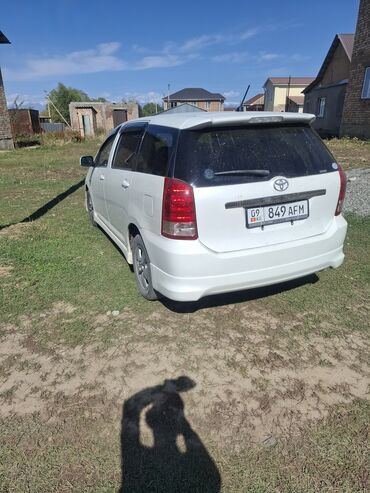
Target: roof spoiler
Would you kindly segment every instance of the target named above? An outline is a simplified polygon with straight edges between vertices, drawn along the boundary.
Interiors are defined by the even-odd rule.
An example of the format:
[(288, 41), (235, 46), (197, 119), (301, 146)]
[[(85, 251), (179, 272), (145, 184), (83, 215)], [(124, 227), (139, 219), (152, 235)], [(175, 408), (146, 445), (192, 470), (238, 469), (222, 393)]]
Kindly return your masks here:
[(289, 123), (299, 122), (306, 123), (312, 123), (315, 119), (315, 115), (303, 113), (281, 113), (253, 116), (249, 116), (247, 112), (240, 112), (233, 118), (229, 118), (228, 115), (224, 117), (223, 116), (211, 117), (199, 122), (194, 122), (194, 119), (189, 119), (185, 121), (181, 127), (183, 129), (200, 129), (213, 126), (230, 126), (251, 125), (261, 124), (282, 123), (284, 122)]

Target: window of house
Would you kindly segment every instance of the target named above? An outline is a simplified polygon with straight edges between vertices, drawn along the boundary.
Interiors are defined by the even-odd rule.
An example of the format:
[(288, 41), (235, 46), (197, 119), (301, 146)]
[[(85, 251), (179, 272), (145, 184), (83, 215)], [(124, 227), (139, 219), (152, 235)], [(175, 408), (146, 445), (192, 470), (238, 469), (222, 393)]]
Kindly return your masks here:
[(365, 71), (365, 73), (362, 91), (362, 99), (370, 99), (370, 67), (367, 67)]
[(154, 125), (150, 125), (147, 129), (138, 156), (136, 170), (137, 172), (153, 174), (159, 176), (166, 176), (169, 164), (175, 145), (177, 138), (178, 132), (175, 128), (170, 128)]
[(175, 101), (171, 101), (170, 103), (170, 107), (173, 108), (177, 106), (177, 102)]
[(323, 117), (325, 112), (325, 108), (326, 98), (324, 97), (322, 97), (318, 99), (317, 110), (317, 117)]
[(134, 165), (136, 154), (144, 129), (143, 127), (139, 128), (129, 128), (123, 131), (119, 140), (112, 164), (112, 168), (128, 169), (132, 169)]
[(112, 134), (114, 135), (109, 136), (105, 142), (102, 145), (94, 161), (95, 167), (106, 167), (108, 163), (110, 153), (114, 140), (116, 136), (116, 133)]
[(210, 109), (210, 101), (206, 101), (205, 104), (205, 109), (208, 110)]

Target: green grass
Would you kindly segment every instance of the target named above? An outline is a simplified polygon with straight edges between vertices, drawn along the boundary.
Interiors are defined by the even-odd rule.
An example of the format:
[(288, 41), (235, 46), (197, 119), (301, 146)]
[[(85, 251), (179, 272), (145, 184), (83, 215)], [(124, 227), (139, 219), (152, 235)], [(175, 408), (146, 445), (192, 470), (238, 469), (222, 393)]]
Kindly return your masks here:
[[(221, 475), (224, 492), (298, 492), (364, 492), (369, 490), (369, 401), (346, 399), (347, 404), (327, 408), (329, 414), (325, 419), (297, 422), (290, 433), (278, 435), (275, 446), (264, 446), (247, 438), (248, 419), (238, 415), (240, 403), (250, 398), (273, 407), (279, 394), (292, 402), (293, 413), (307, 392), (319, 391), (311, 381), (298, 378), (300, 370), (338, 368), (356, 371), (363, 379), (367, 379), (368, 349), (365, 343), (369, 328), (370, 270), (370, 217), (347, 216), (349, 228), (345, 246), (346, 260), (341, 268), (320, 273), (316, 283), (301, 282), (210, 298), (185, 307), (147, 302), (138, 294), (133, 274), (121, 254), (100, 230), (91, 226), (84, 208), (83, 186), (56, 203), (50, 202), (81, 181), (86, 172), (77, 165), (80, 154), (95, 154), (99, 141), (46, 146), (0, 153), (0, 273), (0, 345), (22, 335), (20, 346), (0, 360), (0, 386), (14, 376), (13, 386), (0, 391), (0, 406), (11, 406), (13, 398), (20, 415), (0, 416), (0, 492), (96, 492), (116, 492), (120, 482), (119, 422), (123, 401), (132, 392), (123, 385), (124, 396), (117, 404), (108, 388), (93, 387), (95, 374), (81, 377), (82, 390), (68, 396), (55, 391), (44, 371), (49, 357), (63, 359), (63, 355), (78, 347), (95, 352), (108, 351), (107, 365), (118, 364), (113, 352), (119, 350), (130, 363), (120, 360), (123, 378), (137, 378), (149, 363), (159, 382), (180, 371), (189, 372), (199, 384), (198, 402), (186, 401), (186, 413), (205, 443)], [(348, 156), (347, 168), (367, 162), (368, 144), (347, 140), (328, 142), (336, 156)], [(225, 387), (224, 375), (216, 376), (223, 359), (229, 373), (231, 392), (225, 396), (220, 409), (213, 409), (206, 377), (209, 369), (214, 369), (215, 386)], [(33, 398), (47, 401), (44, 413), (27, 414), (19, 401), (19, 391), (27, 403), (30, 397), (22, 387), (22, 378), (35, 377)], [(286, 388), (278, 388), (277, 380), (269, 380), (270, 374), (284, 370), (284, 364), (298, 375)], [(93, 362), (83, 360), (55, 379), (55, 386), (73, 379), (75, 374)], [(246, 382), (252, 366), (257, 371), (250, 396), (244, 396), (232, 380)], [(236, 440), (216, 439), (218, 420), (221, 430), (230, 427)], [(30, 222), (24, 220), (46, 204), (50, 206), (40, 217)], [(335, 402), (348, 391), (325, 388), (326, 394), (333, 392)], [(309, 345), (317, 337), (326, 348), (313, 348)], [(121, 316), (104, 318), (105, 312), (119, 310)], [(164, 371), (160, 364), (164, 354), (169, 359)], [(250, 328), (249, 314), (256, 319), (256, 328)], [(343, 356), (340, 340), (349, 351)], [(210, 419), (204, 418), (208, 405)], [(148, 351), (147, 362), (141, 350)]]
[[(63, 301), (76, 307), (73, 324), (61, 325), (60, 337), (75, 344), (81, 342), (89, 333), (85, 317), (111, 310), (121, 310), (128, 306), (145, 309), (145, 302), (137, 293), (134, 278), (122, 255), (99, 229), (91, 227), (84, 209), (84, 188), (80, 188), (60, 202), (35, 221), (17, 224), (45, 204), (83, 179), (86, 172), (78, 167), (78, 155), (85, 153), (95, 153), (98, 142), (89, 142), (44, 148), (26, 149), (0, 155), (1, 225), (15, 224), (0, 231), (0, 266), (12, 266), (12, 275), (0, 293), (1, 318), (5, 321), (13, 321), (15, 316), (28, 315), (47, 310), (55, 303)], [(37, 336), (44, 339), (41, 327)]]
[(355, 138), (343, 138), (339, 139), (335, 138), (326, 141), (327, 145), (336, 158), (338, 163), (342, 165), (345, 170), (352, 169), (350, 168), (366, 167), (370, 166), (370, 141), (366, 141)]

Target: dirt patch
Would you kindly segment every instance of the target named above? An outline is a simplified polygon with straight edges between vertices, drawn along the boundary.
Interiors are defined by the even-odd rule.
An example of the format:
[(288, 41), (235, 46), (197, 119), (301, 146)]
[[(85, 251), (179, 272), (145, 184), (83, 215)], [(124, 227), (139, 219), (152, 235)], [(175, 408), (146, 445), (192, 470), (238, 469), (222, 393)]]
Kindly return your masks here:
[(11, 266), (1, 266), (0, 264), (0, 278), (10, 277), (13, 270), (13, 267)]
[(28, 222), (29, 223), (25, 222), (26, 223), (21, 223), (15, 224), (5, 227), (3, 228), (5, 229), (0, 230), (0, 237), (7, 238), (7, 239), (16, 240), (21, 238), (25, 236), (32, 226), (32, 223)]
[(78, 317), (73, 305), (60, 302), (53, 305), (48, 312), (29, 317), (21, 317), (17, 323), (2, 327), (4, 335), (0, 342), (0, 416), (24, 415), (36, 412), (56, 419), (69, 408), (57, 404), (62, 398), (80, 403), (96, 397), (95, 412), (104, 414), (106, 407), (116, 410), (119, 419), (123, 402), (138, 391), (160, 384), (166, 379), (186, 375), (196, 382), (196, 388), (183, 395), (188, 418), (200, 429), (206, 430), (216, 442), (231, 437), (236, 446), (248, 436), (257, 441), (297, 429), (307, 419), (324, 417), (333, 404), (367, 397), (370, 380), (368, 361), (369, 343), (361, 336), (336, 337), (326, 338), (317, 336), (308, 340), (299, 332), (299, 320), (288, 326), (265, 312), (246, 306), (229, 305), (225, 307), (205, 309), (195, 314), (173, 314), (160, 305), (158, 311), (144, 317), (127, 308), (115, 317), (105, 314), (92, 316), (90, 322), (92, 334), (106, 332), (115, 323), (116, 343), (107, 349), (96, 342), (71, 348), (60, 345), (50, 346), (47, 352), (38, 350), (37, 345), (32, 343), (32, 333), (38, 323), (47, 324), (49, 330), (53, 332), (60, 316)]

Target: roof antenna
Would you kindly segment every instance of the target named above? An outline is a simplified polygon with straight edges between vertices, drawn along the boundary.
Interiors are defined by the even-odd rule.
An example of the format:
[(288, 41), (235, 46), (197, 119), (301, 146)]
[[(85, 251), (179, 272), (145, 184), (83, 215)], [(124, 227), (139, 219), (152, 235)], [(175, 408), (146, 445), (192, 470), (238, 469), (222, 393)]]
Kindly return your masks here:
[(250, 88), (250, 84), (249, 84), (246, 90), (243, 98), (240, 104), (236, 109), (235, 111), (238, 112), (243, 112), (243, 105), (248, 92)]

